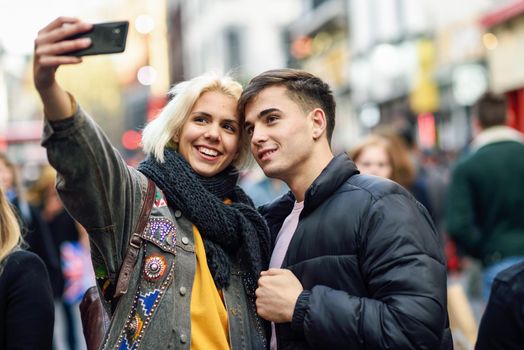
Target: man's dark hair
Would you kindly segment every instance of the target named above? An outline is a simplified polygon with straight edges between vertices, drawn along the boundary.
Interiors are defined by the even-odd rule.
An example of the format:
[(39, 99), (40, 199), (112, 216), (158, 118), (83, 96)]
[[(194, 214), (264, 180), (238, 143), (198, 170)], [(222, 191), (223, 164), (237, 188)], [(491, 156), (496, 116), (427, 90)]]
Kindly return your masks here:
[(307, 113), (316, 108), (320, 108), (324, 111), (327, 121), (326, 133), (328, 141), (330, 144), (335, 124), (335, 113), (336, 103), (329, 85), (325, 83), (319, 78), (307, 72), (293, 69), (277, 69), (267, 71), (260, 74), (252, 79), (244, 90), (238, 102), (238, 113), (242, 120), (245, 118), (245, 108), (260, 92), (269, 87), (276, 86), (283, 86), (288, 90), (288, 95), (294, 102), (298, 104), (303, 111)]
[(477, 117), (481, 126), (484, 128), (486, 128), (498, 125), (503, 125), (506, 123), (507, 115), (506, 104), (506, 100), (504, 96), (496, 94), (489, 92), (487, 92), (479, 98), (473, 107), (473, 112)]

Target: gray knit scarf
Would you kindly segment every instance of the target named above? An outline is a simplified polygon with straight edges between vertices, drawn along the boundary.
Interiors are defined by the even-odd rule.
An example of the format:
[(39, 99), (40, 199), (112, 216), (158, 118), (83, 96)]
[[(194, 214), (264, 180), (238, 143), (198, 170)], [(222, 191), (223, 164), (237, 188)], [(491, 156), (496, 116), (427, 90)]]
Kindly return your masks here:
[[(225, 288), (229, 285), (231, 270), (231, 261), (239, 259), (241, 264), (245, 265), (248, 275), (245, 281), (248, 293), (254, 294), (259, 274), (268, 267), (270, 254), (270, 244), (269, 231), (264, 220), (253, 206), (253, 202), (237, 184), (239, 173), (234, 167), (230, 166), (218, 174), (212, 177), (204, 177), (197, 174), (177, 151), (167, 148), (164, 153), (165, 163), (158, 163), (155, 158), (150, 156), (139, 165), (138, 169), (155, 183), (163, 192), (171, 208), (180, 210), (199, 230), (203, 238), (209, 268), (216, 284), (219, 289)], [(233, 201), (232, 205), (227, 205), (222, 202), (227, 198)]]

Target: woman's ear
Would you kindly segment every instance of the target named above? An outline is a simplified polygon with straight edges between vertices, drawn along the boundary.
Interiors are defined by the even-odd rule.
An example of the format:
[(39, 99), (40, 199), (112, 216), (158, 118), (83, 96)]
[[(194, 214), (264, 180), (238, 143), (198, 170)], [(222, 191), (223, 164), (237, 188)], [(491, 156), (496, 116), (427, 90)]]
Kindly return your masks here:
[(324, 111), (320, 108), (315, 108), (314, 110), (310, 112), (312, 124), (312, 132), (313, 138), (314, 140), (318, 140), (325, 132), (327, 126), (327, 122), (326, 117)]

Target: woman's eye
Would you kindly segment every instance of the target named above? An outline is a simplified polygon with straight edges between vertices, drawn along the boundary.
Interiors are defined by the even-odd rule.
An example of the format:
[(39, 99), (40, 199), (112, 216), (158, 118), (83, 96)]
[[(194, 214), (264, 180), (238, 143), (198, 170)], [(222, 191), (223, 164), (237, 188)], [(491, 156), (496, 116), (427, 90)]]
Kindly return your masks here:
[(207, 119), (206, 118), (201, 116), (198, 116), (193, 119), (193, 121), (197, 123), (206, 123), (207, 121)]
[(244, 129), (245, 133), (249, 136), (252, 136), (253, 134), (254, 129), (253, 126), (246, 126)]
[(227, 130), (231, 131), (232, 132), (236, 132), (236, 128), (233, 124), (227, 123), (222, 126)]

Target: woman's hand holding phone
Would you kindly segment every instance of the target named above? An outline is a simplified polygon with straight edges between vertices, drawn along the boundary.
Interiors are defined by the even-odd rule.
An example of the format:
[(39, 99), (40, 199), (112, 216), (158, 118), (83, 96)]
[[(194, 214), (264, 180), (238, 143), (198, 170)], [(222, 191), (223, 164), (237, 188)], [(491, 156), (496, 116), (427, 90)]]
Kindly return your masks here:
[(55, 74), (58, 67), (63, 64), (77, 64), (82, 62), (82, 58), (69, 55), (67, 53), (72, 51), (84, 49), (91, 45), (91, 39), (87, 38), (70, 39), (70, 37), (91, 30), (93, 25), (82, 21), (76, 18), (66, 17), (59, 17), (38, 32), (34, 47), (33, 77), (34, 83), (44, 105), (46, 117), (54, 120), (66, 118), (72, 114), (71, 107), (71, 103), (68, 94), (60, 87), (55, 78)]
[(67, 39), (71, 36), (86, 32), (90, 30), (94, 24), (83, 22), (76, 18), (66, 17), (59, 17), (38, 32), (34, 47), (34, 64), (33, 69), (35, 86), (39, 92), (43, 91), (53, 86), (55, 82), (55, 73), (57, 68), (63, 64), (76, 64), (82, 62), (82, 59), (78, 57), (67, 55), (68, 52), (84, 49), (91, 45), (91, 38)]

